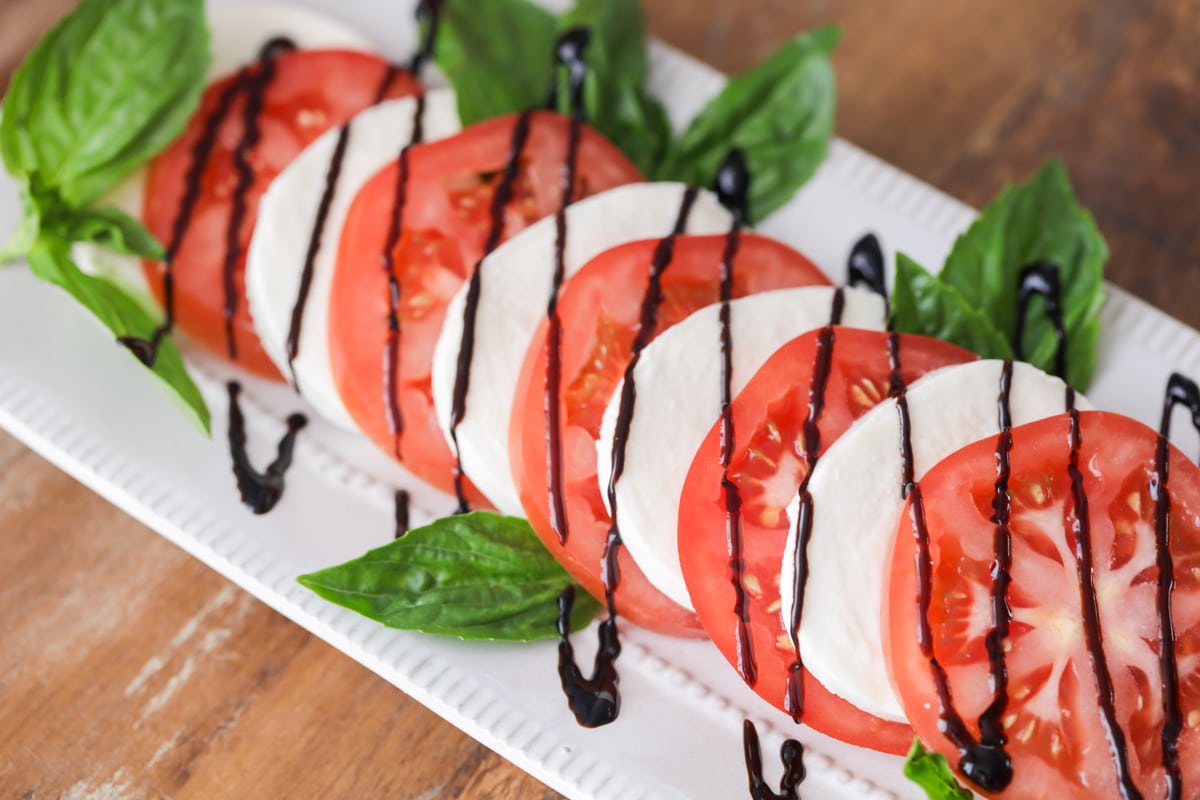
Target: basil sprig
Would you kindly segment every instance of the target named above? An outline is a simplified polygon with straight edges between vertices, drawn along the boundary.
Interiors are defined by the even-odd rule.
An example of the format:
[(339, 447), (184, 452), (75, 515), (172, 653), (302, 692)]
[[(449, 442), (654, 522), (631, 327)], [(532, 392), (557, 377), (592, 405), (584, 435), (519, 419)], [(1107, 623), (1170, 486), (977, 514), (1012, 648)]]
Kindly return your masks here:
[[(13, 75), (0, 118), (0, 155), (8, 172), (18, 180), (24, 217), (12, 239), (0, 250), (0, 260), (27, 257), (35, 274), (67, 291), (118, 336), (151, 337), (157, 323), (132, 296), (102, 277), (84, 274), (71, 260), (69, 244), (90, 241), (127, 255), (161, 259), (162, 247), (140, 222), (116, 208), (97, 208), (91, 204), (178, 137), (200, 100), (210, 59), (202, 0), (86, 0), (49, 31)], [(193, 422), (208, 434), (210, 415), (175, 346), (164, 340), (153, 372), (177, 397)]]
[[(677, 140), (672, 139), (670, 123), (662, 104), (645, 90), (648, 68), (643, 14), (638, 0), (579, 0), (558, 19), (527, 0), (450, 0), (445, 4), (436, 44), (436, 59), (457, 91), (460, 117), (466, 124), (544, 104), (552, 75), (552, 58), (556, 36), (564, 30), (586, 26), (592, 35), (584, 55), (589, 67), (584, 87), (584, 105), (590, 123), (622, 150), (649, 177), (710, 186), (720, 164), (731, 148), (740, 148), (754, 176), (749, 202), (750, 222), (757, 222), (787, 202), (823, 161), (832, 132), (837, 87), (830, 58), (841, 32), (829, 26), (795, 37), (758, 66), (733, 78), (696, 116)], [(566, 97), (557, 98), (559, 110), (567, 110)]]
[(925, 749), (919, 740), (915, 739), (903, 766), (904, 776), (923, 789), (930, 800), (972, 800), (974, 795), (959, 784), (943, 755)]
[[(524, 641), (555, 636), (558, 615), (557, 598), (573, 580), (546, 549), (525, 520), (479, 511), (442, 518), (349, 562), (297, 578), (299, 582), (327, 600), (350, 609), (390, 627), (469, 639)], [(586, 626), (600, 606), (585, 592), (578, 592), (572, 616), (572, 630)]]
[[(1052, 159), (1026, 182), (1007, 187), (957, 240), (940, 273), (936, 277), (902, 254), (898, 255), (892, 307), (897, 331), (935, 336), (967, 348), (986, 358), (1012, 358), (1016, 324), (1018, 287), (1021, 269), (1038, 260), (1058, 264), (1064, 294), (1061, 300), (1068, 345), (1066, 380), (1077, 389), (1086, 390), (1096, 366), (1100, 310), (1104, 303), (1103, 268), (1109, 250), (1091, 215), (1079, 205), (1062, 162)], [(1054, 369), (1056, 344), (1053, 327), (1044, 314), (1030, 313), (1021, 343), (1027, 361), (1048, 372)]]

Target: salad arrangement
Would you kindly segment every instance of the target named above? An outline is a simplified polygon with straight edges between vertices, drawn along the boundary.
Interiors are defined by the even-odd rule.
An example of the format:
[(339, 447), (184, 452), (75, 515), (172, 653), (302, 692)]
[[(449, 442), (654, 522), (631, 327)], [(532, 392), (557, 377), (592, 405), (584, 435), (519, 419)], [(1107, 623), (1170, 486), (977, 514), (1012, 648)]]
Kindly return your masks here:
[[(907, 770), (932, 793), (958, 792), (950, 768), (981, 791), (1032, 797), (1052, 780), (1069, 796), (1182, 794), (1188, 784), (1190, 639), (1187, 567), (1193, 552), (1195, 472), (1165, 441), (1174, 404), (1200, 405), (1185, 378), (1171, 384), (1160, 434), (1089, 407), (1067, 384), (1011, 359), (1022, 355), (1084, 389), (1094, 366), (1104, 244), (1056, 163), (1003, 195), (960, 240), (937, 278), (900, 255), (889, 309), (882, 294), (882, 253), (868, 238), (852, 255), (852, 274), (870, 288), (835, 288), (801, 255), (746, 228), (785, 200), (820, 162), (832, 120), (831, 31), (802, 37), (722, 92), (676, 140), (644, 87), (645, 59), (636, 4), (581, 2), (559, 20), (523, 2), (425, 4), (425, 44), (405, 71), (372, 56), (274, 41), (203, 93), (203, 41), (190, 67), (171, 62), (175, 91), (131, 92), (145, 107), (117, 134), (73, 108), (90, 79), (62, 62), (95, 57), (127, 14), (187, 37), (205, 29), (199, 5), (93, 0), (53, 31), (14, 78), (0, 131), (5, 166), (20, 179), (27, 218), (10, 250), (82, 301), (208, 425), (207, 411), (169, 338), (174, 326), (256, 372), (284, 375), (430, 481), (458, 494), (460, 510), (487, 504), (530, 520), (476, 511), (442, 519), (358, 560), (301, 579), (322, 594), (394, 626), (483, 639), (561, 635), (560, 677), (580, 722), (599, 725), (617, 717), (617, 615), (658, 630), (711, 637), (749, 685), (792, 717), (846, 741), (895, 752), (916, 738), (949, 761), (914, 746)], [(89, 241), (148, 259), (146, 275), (166, 308), (163, 323), (116, 283), (76, 267), (69, 246)], [(95, 203), (128, 171), (165, 148), (148, 170), (142, 219)], [(268, 233), (293, 199), (314, 222), (298, 257), (277, 257)], [(605, 607), (597, 669), (589, 678), (574, 663), (568, 629), (586, 624), (600, 600)], [(147, 59), (90, 65), (113, 86), (136, 86), (164, 63)], [(281, 490), (288, 452), (264, 472), (238, 469), (244, 496)], [(306, 202), (285, 181), (304, 160), (326, 167)], [(431, 54), (450, 77), (455, 95), (418, 85)], [(794, 795), (803, 769), (802, 750), (789, 744), (781, 796)], [(767, 795), (752, 725), (745, 734), (752, 792)], [(481, 33), (494, 13), (514, 27), (503, 47)], [(323, 96), (312, 75), (338, 74), (341, 91)], [(879, 589), (837, 604), (850, 580)], [(358, 146), (375, 129), (392, 148)]]

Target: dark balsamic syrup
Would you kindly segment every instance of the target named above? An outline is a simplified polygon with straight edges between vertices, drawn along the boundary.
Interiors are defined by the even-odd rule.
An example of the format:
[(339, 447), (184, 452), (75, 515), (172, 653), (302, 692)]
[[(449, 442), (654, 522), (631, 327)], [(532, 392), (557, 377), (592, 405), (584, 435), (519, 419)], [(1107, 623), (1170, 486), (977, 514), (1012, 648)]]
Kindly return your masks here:
[(719, 343), (721, 359), (720, 388), (720, 465), (722, 469), (721, 487), (724, 504), (726, 537), (730, 582), (734, 591), (734, 615), (738, 657), (736, 666), (741, 677), (752, 687), (757, 683), (757, 668), (750, 628), (750, 610), (749, 597), (744, 584), (744, 550), (740, 488), (727, 474), (733, 455), (735, 432), (732, 407), (733, 349), (730, 306), (735, 278), (734, 265), (747, 215), (750, 176), (742, 152), (734, 149), (727, 156), (717, 174), (716, 187), (719, 200), (733, 214), (733, 221), (727, 234), (721, 260), (719, 292)]
[(874, 234), (868, 233), (858, 240), (853, 247), (848, 260), (848, 274), (847, 285), (851, 287), (864, 286), (887, 300), (887, 294), (885, 268), (885, 260), (879, 240)]
[(277, 504), (283, 494), (285, 474), (291, 465), (296, 437), (308, 422), (302, 414), (292, 414), (287, 419), (287, 431), (278, 444), (276, 457), (264, 472), (257, 471), (252, 465), (246, 452), (247, 437), (245, 431), (245, 422), (239, 400), (241, 386), (236, 382), (229, 382), (227, 386), (229, 406), (228, 440), (233, 463), (233, 470), (243, 503), (255, 514), (265, 514)]
[(797, 788), (807, 776), (803, 761), (803, 745), (796, 740), (786, 739), (781, 748), (780, 756), (784, 771), (780, 781), (780, 788), (777, 793), (769, 786), (763, 776), (761, 752), (757, 730), (752, 722), (748, 719), (743, 721), (743, 751), (749, 779), (749, 789), (752, 800), (799, 800)]
[(1171, 601), (1175, 583), (1174, 566), (1169, 547), (1170, 542), (1169, 441), (1172, 412), (1175, 406), (1182, 405), (1190, 411), (1193, 426), (1200, 431), (1200, 389), (1195, 382), (1175, 372), (1169, 378), (1165, 393), (1155, 458), (1155, 467), (1150, 484), (1150, 492), (1155, 504), (1155, 537), (1157, 574), (1156, 601), (1161, 645), (1159, 655), (1163, 694), (1162, 760), (1166, 785), (1165, 800), (1179, 800), (1183, 791), (1178, 752), (1179, 739), (1183, 726), (1176, 648), (1176, 636)]
[(1023, 342), (1029, 305), (1034, 296), (1044, 299), (1044, 312), (1053, 326), (1056, 339), (1056, 356), (1054, 373), (1065, 381), (1067, 376), (1066, 367), (1067, 352), (1066, 335), (1061, 304), (1059, 265), (1046, 261), (1039, 261), (1026, 266), (1020, 273), (1017, 302), (1015, 331), (1012, 343), (1015, 360), (1024, 360), (1024, 349)]
[(409, 493), (405, 490), (401, 489), (396, 491), (394, 495), (394, 539), (399, 539), (406, 535), (410, 528), (409, 510), (410, 498)]
[[(482, 286), (482, 258), (475, 265), (469, 280), (464, 306), (462, 340), (457, 359), (449, 431), (455, 457), (454, 484), (458, 513), (464, 513), (470, 509), (465, 494), (465, 478), (457, 437), (457, 428), (464, 418), (475, 339), (475, 326)], [(514, 186), (520, 170), (520, 161), (529, 133), (532, 111), (528, 110), (519, 115), (514, 128), (504, 171), (491, 201), (489, 231), (483, 251), (485, 257), (499, 245), (503, 234), (505, 210), (512, 196)]]
[(808, 401), (808, 412), (803, 428), (805, 443), (805, 462), (808, 466), (808, 471), (798, 488), (799, 504), (796, 525), (796, 545), (793, 584), (794, 599), (788, 632), (795, 659), (789, 667), (784, 707), (797, 723), (802, 720), (805, 702), (803, 680), (805, 670), (799, 644), (799, 630), (803, 616), (808, 570), (807, 546), (812, 534), (814, 505), (808, 484), (821, 450), (821, 439), (819, 425), (824, 406), (827, 386), (831, 370), (836, 326), (840, 324), (844, 305), (844, 291), (838, 287), (833, 296), (829, 323), (819, 331)]
[[(316, 257), (320, 251), (326, 223), (340, 175), (351, 133), (353, 119), (341, 127), (327, 174), (305, 257), (296, 302), (292, 308), (286, 345), (286, 355), (293, 386), (300, 391), (294, 366), (299, 350), (304, 316), (312, 283)], [(418, 75), (423, 67), (433, 56), (441, 10), (441, 0), (420, 0), (416, 14), (427, 23), (420, 46), (411, 58), (408, 69), (413, 76)], [(372, 100), (373, 107), (383, 101), (392, 84), (403, 69), (393, 64), (389, 64)], [(418, 108), (409, 145), (420, 143), (422, 137), (420, 123), (423, 116), (423, 108)], [(390, 418), (390, 425), (394, 436), (398, 436), (397, 429), (403, 427)], [(418, 94), (417, 100), (418, 106), (423, 106), (424, 98)], [(385, 362), (385, 369), (392, 363), (390, 359)], [(390, 274), (392, 270), (385, 267)]]
[(380, 261), (388, 286), (387, 332), (383, 363), (383, 395), (389, 428), (393, 441), (393, 453), (399, 459), (401, 455), (401, 441), (404, 429), (404, 422), (399, 399), (400, 345), (401, 328), (400, 321), (401, 286), (396, 270), (395, 252), (402, 234), (404, 213), (407, 207), (411, 148), (424, 140), (423, 122), (426, 98), (423, 94), (416, 97), (410, 141), (402, 148), (398, 157), (398, 166), (387, 235)]
[(613, 443), (612, 464), (607, 493), (612, 520), (603, 551), (602, 571), (607, 617), (599, 626), (600, 644), (596, 654), (592, 677), (585, 679), (575, 662), (567, 623), (574, 591), (570, 586), (559, 599), (559, 673), (571, 708), (581, 726), (594, 727), (611, 723), (619, 715), (620, 699), (615, 663), (621, 652), (616, 623), (615, 593), (620, 583), (618, 556), (622, 546), (618, 523), (616, 487), (623, 471), (626, 445), (632, 421), (636, 395), (634, 373), (642, 352), (654, 334), (658, 307), (661, 302), (661, 277), (673, 258), (675, 241), (685, 230), (698, 190), (690, 186), (683, 194), (681, 206), (672, 231), (658, 242), (651, 262), (647, 286), (642, 298), (638, 327), (624, 373)]
[[(235, 335), (235, 317), (238, 305), (238, 294), (236, 280), (236, 270), (241, 251), (241, 232), (248, 209), (248, 194), (255, 180), (255, 173), (249, 161), (250, 155), (258, 143), (261, 135), (260, 120), (265, 93), (275, 76), (275, 58), (295, 49), (295, 44), (286, 38), (273, 38), (262, 47), (256, 68), (244, 80), (246, 100), (243, 112), (243, 130), (241, 138), (233, 152), (233, 165), (237, 178), (231, 198), (232, 206), (227, 227), (223, 267), (224, 299), (224, 316), (227, 351), (230, 359), (236, 361), (238, 356)], [(240, 75), (238, 83), (244, 82)]]
[(320, 251), (328, 217), (340, 175), (351, 133), (351, 125), (348, 121), (340, 130), (326, 175), (324, 185), (303, 263), (297, 297), (291, 312), (286, 345), (286, 356), (292, 384), (299, 392), (299, 387), (294, 364), (298, 354), (304, 313), (307, 306), (317, 256)]
[[(563, 484), (560, 395), (562, 378), (561, 373), (562, 324), (558, 309), (559, 294), (565, 277), (565, 251), (567, 240), (566, 209), (574, 200), (579, 141), (585, 116), (583, 91), (587, 70), (583, 55), (590, 41), (590, 31), (584, 28), (567, 31), (558, 41), (556, 51), (556, 64), (566, 68), (570, 113), (566, 158), (562, 168), (561, 201), (555, 215), (554, 273), (547, 308), (547, 346), (545, 366), (546, 374), (544, 391), (546, 423), (547, 483), (549, 498), (549, 521), (560, 542), (565, 544), (569, 534)], [(557, 73), (546, 103), (552, 108), (557, 105), (558, 89)]]
[(149, 339), (136, 336), (118, 337), (117, 341), (128, 349), (147, 367), (154, 367), (163, 340), (174, 328), (175, 314), (173, 265), (191, 222), (201, 193), (203, 174), (211, 158), (221, 125), (228, 115), (237, 96), (248, 91), (261, 76), (256, 76), (256, 71), (280, 53), (292, 49), (296, 46), (288, 39), (279, 38), (268, 41), (262, 48), (256, 63), (243, 68), (222, 92), (212, 113), (204, 120), (200, 135), (192, 149), (189, 165), (185, 175), (184, 188), (163, 259), (164, 270), (162, 279), (164, 314), (164, 321), (157, 326)]

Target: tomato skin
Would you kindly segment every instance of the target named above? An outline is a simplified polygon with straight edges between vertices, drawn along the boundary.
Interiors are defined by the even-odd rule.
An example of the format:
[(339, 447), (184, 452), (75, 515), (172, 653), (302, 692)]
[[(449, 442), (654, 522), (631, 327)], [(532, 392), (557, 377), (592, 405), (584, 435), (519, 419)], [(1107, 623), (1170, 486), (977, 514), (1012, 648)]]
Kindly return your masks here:
[[(596, 449), (601, 416), (628, 362), (651, 263), (658, 239), (623, 244), (596, 257), (569, 280), (559, 298), (559, 314), (563, 324), (560, 400), (565, 501), (569, 535), (564, 547), (550, 524), (544, 401), (547, 324), (542, 323), (526, 354), (510, 426), (510, 458), (525, 513), (541, 539), (572, 575), (595, 597), (604, 597), (601, 566), (604, 543), (611, 521), (603, 505), (597, 472)], [(656, 334), (696, 309), (719, 301), (720, 264), (727, 237), (721, 236), (682, 236), (676, 239), (674, 259), (662, 275), (662, 296)], [(828, 279), (802, 255), (780, 243), (760, 236), (744, 233), (736, 258), (734, 296), (794, 286), (828, 285)], [(620, 583), (615, 596), (618, 613), (637, 625), (673, 635), (702, 636), (696, 616), (654, 589), (625, 549), (619, 555)]]
[[(1014, 616), (1006, 646), (1010, 702), (1003, 718), (1014, 780), (998, 797), (1075, 799), (1118, 796), (1113, 759), (1102, 724), (1093, 669), (1084, 642), (1073, 536), (1066, 529), (1073, 516), (1068, 471), (1070, 417), (1065, 415), (1014, 428), (1009, 487), (1013, 551), (1009, 600)], [(1131, 419), (1107, 412), (1080, 412), (1080, 466), (1088, 501), (1095, 581), (1105, 653), (1114, 685), (1116, 717), (1127, 741), (1131, 774), (1144, 797), (1164, 797), (1161, 736), (1162, 710), (1151, 477), (1158, 433)], [(921, 478), (934, 576), (930, 614), (934, 652), (946, 669), (956, 708), (974, 737), (979, 737), (978, 716), (992, 699), (983, 639), (991, 627), (990, 601), (993, 534), (991, 499), (996, 475), (995, 436), (955, 452)], [(1169, 534), (1176, 586), (1172, 597), (1183, 728), (1178, 747), (1185, 797), (1195, 796), (1200, 776), (1200, 582), (1200, 469), (1172, 446), (1169, 465)], [(939, 730), (938, 705), (930, 667), (915, 640), (918, 622), (915, 538), (907, 509), (894, 541), (883, 630), (888, 669), (918, 736), (957, 767), (960, 754)]]
[[(780, 563), (788, 535), (786, 508), (808, 468), (802, 437), (819, 331), (812, 331), (790, 341), (766, 362), (732, 403), (735, 445), (728, 475), (739, 488), (742, 500), (743, 580), (749, 599), (750, 631), (758, 678), (751, 688), (785, 712), (787, 677), (795, 657), (780, 617)], [(735, 593), (730, 573), (720, 455), (720, 422), (713, 426), (693, 460), (681, 495), (679, 523), (681, 566), (702, 623), (726, 659), (736, 667), (739, 661), (735, 622)], [(888, 396), (888, 333), (835, 327), (832, 362), (819, 427), (822, 452), (858, 418)], [(876, 718), (827, 691), (814, 677), (806, 673), (804, 722), (817, 730), (849, 743), (897, 754), (905, 752), (913, 739), (909, 726)], [(909, 382), (938, 367), (974, 360), (975, 356), (953, 345), (919, 336), (903, 335), (899, 338), (903, 379)]]
[[(244, 274), (246, 253), (255, 224), (259, 202), (270, 183), (308, 144), (330, 129), (344, 124), (350, 117), (371, 105), (390, 68), (387, 62), (366, 52), (336, 50), (296, 50), (279, 55), (274, 61), (275, 74), (264, 95), (259, 142), (248, 158), (256, 177), (246, 195), (246, 214), (239, 234), (240, 252), (234, 269), (238, 300), (233, 323), (238, 365), (259, 376), (282, 381), (277, 369), (263, 350), (252, 324), (245, 296)], [(173, 267), (175, 322), (188, 336), (220, 356), (228, 358), (225, 318), (224, 255), (227, 229), (232, 211), (232, 196), (237, 179), (233, 156), (243, 135), (246, 94), (235, 99), (218, 130), (216, 144), (201, 177), (201, 193)], [(182, 136), (149, 165), (142, 217), (150, 231), (164, 244), (170, 240), (195, 146), (224, 91), (238, 76), (230, 75), (210, 85)], [(419, 86), (408, 72), (398, 71), (390, 82), (384, 100), (417, 94)], [(153, 293), (162, 304), (164, 264), (145, 260), (142, 270)], [(307, 236), (311, 221), (297, 221), (296, 235)]]
[[(388, 337), (389, 287), (381, 256), (386, 246), (399, 162), (386, 166), (362, 187), (345, 220), (330, 296), (329, 341), (333, 372), (340, 396), (356, 423), (376, 445), (399, 460), (415, 474), (443, 491), (453, 491), (454, 460), (435, 417), (430, 380), (432, 355), (449, 303), (483, 254), (490, 225), (491, 199), (508, 159), (517, 114), (476, 124), (458, 135), (413, 148), (409, 154), (408, 198), (402, 217), (402, 235), (392, 258), (400, 284), (399, 365), (397, 387), (403, 430), (398, 438), (392, 434), (385, 388), (385, 361)], [(531, 117), (520, 171), (503, 221), (505, 238), (558, 209), (569, 122), (563, 115), (536, 111)], [(607, 140), (586, 125), (580, 134), (576, 198), (642, 179), (634, 166)], [(480, 492), (468, 485), (466, 495), (473, 506), (491, 507)]]

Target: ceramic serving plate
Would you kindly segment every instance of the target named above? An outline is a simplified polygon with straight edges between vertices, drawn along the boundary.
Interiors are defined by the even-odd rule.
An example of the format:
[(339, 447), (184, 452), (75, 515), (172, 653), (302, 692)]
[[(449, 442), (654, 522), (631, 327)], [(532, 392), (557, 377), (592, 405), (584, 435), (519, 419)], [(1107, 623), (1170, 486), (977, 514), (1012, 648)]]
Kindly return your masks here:
[[(741, 745), (741, 721), (749, 716), (762, 732), (769, 778), (779, 769), (774, 753), (785, 736), (797, 736), (809, 746), (807, 796), (839, 799), (921, 797), (901, 776), (899, 759), (848, 747), (796, 726), (749, 691), (708, 642), (675, 640), (626, 627), (620, 663), (624, 705), (618, 722), (596, 731), (577, 727), (557, 685), (555, 643), (523, 644), (470, 643), (390, 630), (322, 601), (295, 582), (296, 575), (347, 560), (391, 539), (394, 489), (410, 488), (414, 524), (451, 512), (452, 500), (421, 486), (365, 442), (317, 420), (302, 434), (283, 503), (265, 517), (254, 517), (240, 504), (232, 477), (224, 430), (226, 380), (242, 379), (252, 457), (264, 464), (283, 430), (282, 419), (305, 404), (293, 392), (244, 377), (192, 349), (186, 351), (215, 416), (212, 441), (199, 436), (141, 367), (61, 291), (34, 280), (25, 268), (0, 269), (0, 424), (53, 463), (283, 614), (377, 673), (458, 727), (560, 792), (579, 800), (673, 798), (726, 800), (747, 795)], [(853, 242), (867, 230), (879, 234), (888, 252), (901, 249), (925, 264), (941, 264), (955, 237), (972, 219), (973, 210), (839, 140), (816, 177), (761, 229), (803, 250), (835, 280), (845, 279), (844, 261)], [(1096, 405), (1156, 423), (1160, 391), (1172, 369), (1200, 376), (1200, 334), (1112, 286), (1103, 314), (1100, 367), (1089, 395)], [(679, 125), (722, 85), (722, 75), (668, 47), (652, 46), (652, 86)], [(412, 31), (406, 9), (395, 10), (395, 24), (381, 25), (374, 0), (313, 0), (304, 4), (337, 16), (366, 32), (396, 29), (382, 49), (398, 59), (411, 50)], [(0, 233), (7, 233), (19, 218), (14, 185), (0, 176)], [(577, 636), (582, 663), (588, 663), (595, 635)]]

